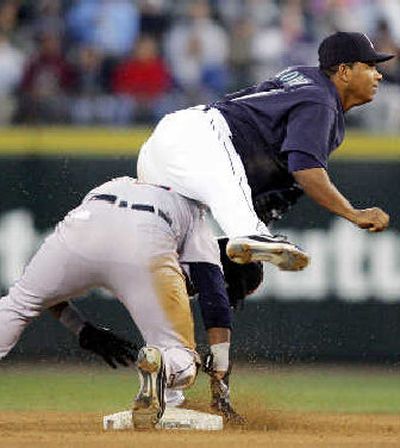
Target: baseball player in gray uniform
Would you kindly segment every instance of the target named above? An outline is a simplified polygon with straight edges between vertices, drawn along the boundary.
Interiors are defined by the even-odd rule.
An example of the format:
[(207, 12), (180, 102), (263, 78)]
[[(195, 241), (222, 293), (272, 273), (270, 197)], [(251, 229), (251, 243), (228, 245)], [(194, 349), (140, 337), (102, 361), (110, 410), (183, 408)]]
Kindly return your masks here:
[[(141, 332), (146, 344), (139, 352), (137, 364), (141, 386), (133, 405), (134, 425), (143, 428), (153, 427), (162, 416), (164, 408), (164, 388), (183, 389), (194, 383), (200, 360), (195, 348), (193, 323), (185, 279), (179, 262), (213, 266), (221, 272), (219, 248), (205, 219), (202, 206), (162, 187), (140, 183), (135, 179), (124, 177), (106, 183), (89, 192), (80, 206), (69, 212), (43, 244), (27, 266), (21, 278), (0, 301), (0, 358), (5, 357), (15, 344), (26, 326), (45, 309), (53, 307), (94, 287), (104, 287), (111, 291), (125, 306)], [(84, 323), (70, 306), (59, 310), (59, 319), (78, 334)], [(214, 314), (221, 314), (222, 305), (208, 313), (210, 324), (228, 331), (231, 317), (215, 318)], [(225, 358), (220, 365), (228, 366)], [(219, 379), (226, 373), (220, 370)]]

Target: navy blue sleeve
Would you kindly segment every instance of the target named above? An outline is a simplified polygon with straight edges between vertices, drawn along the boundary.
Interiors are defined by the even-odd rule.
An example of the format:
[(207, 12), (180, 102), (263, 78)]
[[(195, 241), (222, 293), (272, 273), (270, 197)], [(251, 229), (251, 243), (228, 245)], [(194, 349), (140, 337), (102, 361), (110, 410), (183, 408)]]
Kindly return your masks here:
[(285, 152), (299, 151), (308, 154), (316, 159), (322, 167), (327, 168), (328, 157), (330, 152), (330, 140), (335, 121), (335, 111), (329, 105), (307, 102), (309, 103), (302, 103), (290, 112), (287, 127), (287, 132), (286, 137), (282, 145), (282, 151)]
[(198, 299), (205, 328), (208, 329), (213, 327), (232, 328), (232, 311), (230, 307), (229, 300), (225, 284), (225, 280), (222, 272), (219, 266), (208, 263), (202, 262), (200, 263), (189, 263), (190, 271), (190, 277), (195, 289), (198, 294)]
[(291, 151), (288, 155), (288, 169), (290, 173), (300, 170), (315, 168), (325, 168), (315, 157), (309, 154), (299, 151)]

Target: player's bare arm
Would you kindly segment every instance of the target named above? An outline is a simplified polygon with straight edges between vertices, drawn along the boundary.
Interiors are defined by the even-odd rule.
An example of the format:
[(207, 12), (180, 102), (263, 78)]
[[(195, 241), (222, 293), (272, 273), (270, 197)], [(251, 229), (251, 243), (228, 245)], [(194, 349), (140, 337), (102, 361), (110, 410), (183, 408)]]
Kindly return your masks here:
[(310, 169), (300, 170), (292, 173), (296, 181), (303, 189), (306, 194), (317, 203), (331, 212), (348, 220), (363, 229), (367, 229), (372, 232), (379, 232), (385, 230), (389, 224), (389, 215), (377, 207), (362, 209), (355, 209), (347, 199), (340, 192), (331, 181), (328, 174), (324, 168), (312, 168)]
[(245, 265), (240, 265), (233, 262), (226, 255), (227, 238), (218, 238), (223, 274), (220, 267), (209, 263), (190, 263), (191, 278), (194, 288), (198, 293), (198, 299), (208, 337), (210, 352), (205, 358), (203, 366), (204, 371), (210, 376), (210, 385), (212, 398), (211, 405), (215, 410), (222, 413), (226, 420), (236, 424), (242, 424), (246, 421), (233, 408), (230, 401), (229, 375), (231, 370), (230, 353), (231, 327), (232, 321), (231, 310), (241, 306), (244, 299), (260, 285), (263, 278), (263, 271), (261, 263), (252, 263)]
[(231, 330), (228, 328), (219, 327), (215, 327), (213, 328), (209, 328), (207, 331), (208, 341), (210, 345), (227, 342), (230, 343), (231, 339)]

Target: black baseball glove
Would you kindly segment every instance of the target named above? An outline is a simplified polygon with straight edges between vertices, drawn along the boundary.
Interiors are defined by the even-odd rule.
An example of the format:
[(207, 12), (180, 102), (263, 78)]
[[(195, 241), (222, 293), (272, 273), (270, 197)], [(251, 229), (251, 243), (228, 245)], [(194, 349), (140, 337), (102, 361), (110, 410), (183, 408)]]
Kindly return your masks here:
[(274, 190), (259, 194), (252, 198), (255, 210), (259, 218), (267, 225), (273, 221), (281, 219), (286, 212), (291, 208), (304, 193), (301, 187), (297, 185), (292, 186), (287, 188)]
[(261, 262), (254, 262), (246, 264), (238, 264), (230, 260), (226, 254), (226, 246), (229, 238), (223, 237), (218, 239), (221, 261), (223, 268), (224, 275), (227, 286), (227, 290), (231, 307), (235, 309), (242, 308), (245, 297), (255, 291), (261, 283), (263, 279), (263, 266)]
[(115, 369), (120, 365), (127, 366), (136, 362), (138, 353), (138, 348), (130, 342), (116, 335), (110, 330), (106, 328), (93, 326), (91, 323), (86, 322), (79, 334), (79, 343), (81, 348), (88, 350), (102, 357), (106, 363)]

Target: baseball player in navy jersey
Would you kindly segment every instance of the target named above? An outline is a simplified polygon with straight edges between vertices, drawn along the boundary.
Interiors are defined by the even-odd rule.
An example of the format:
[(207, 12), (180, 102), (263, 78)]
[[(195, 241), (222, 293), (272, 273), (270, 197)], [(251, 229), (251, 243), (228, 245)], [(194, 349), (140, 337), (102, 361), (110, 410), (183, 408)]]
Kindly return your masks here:
[[(110, 365), (127, 364), (136, 360), (142, 385), (133, 405), (134, 425), (143, 428), (153, 427), (161, 417), (165, 406), (165, 387), (170, 390), (170, 400), (180, 400), (171, 392), (189, 387), (195, 380), (199, 364), (199, 357), (195, 349), (193, 326), (186, 281), (180, 263), (189, 266), (192, 283), (199, 294), (199, 301), (213, 356), (209, 372), (217, 407), (226, 417), (239, 418), (230, 405), (228, 386), (223, 380), (229, 368), (229, 349), (232, 315), (221, 267), (219, 247), (205, 219), (202, 205), (162, 187), (143, 184), (129, 177), (122, 177), (106, 183), (88, 193), (80, 206), (70, 212), (45, 241), (27, 266), (21, 278), (0, 301), (0, 359), (4, 357), (17, 342), (24, 328), (45, 309), (51, 309), (63, 324), (79, 336), (81, 346), (101, 355)], [(92, 287), (105, 287), (117, 297), (126, 308), (142, 334), (146, 344), (137, 354), (132, 344), (88, 323), (73, 305), (69, 305), (64, 301), (82, 294)], [(261, 282), (259, 277), (254, 287), (249, 282), (249, 292)]]
[(208, 205), (214, 217), (229, 238), (227, 254), (238, 263), (253, 260), (267, 260), (286, 270), (303, 269), (308, 263), (307, 255), (290, 243), (270, 234), (266, 225), (272, 220), (278, 218), (304, 193), (321, 206), (333, 213), (350, 221), (359, 227), (374, 232), (382, 231), (388, 226), (389, 216), (379, 208), (355, 209), (331, 182), (327, 171), (328, 157), (340, 145), (344, 137), (344, 113), (354, 107), (372, 101), (382, 77), (375, 65), (391, 59), (393, 55), (376, 52), (371, 42), (364, 33), (338, 32), (324, 39), (319, 48), (319, 67), (291, 67), (278, 74), (272, 79), (230, 95), (214, 103), (175, 112), (164, 117), (141, 149), (138, 161), (138, 177), (144, 181), (160, 183), (173, 187), (175, 191)]

